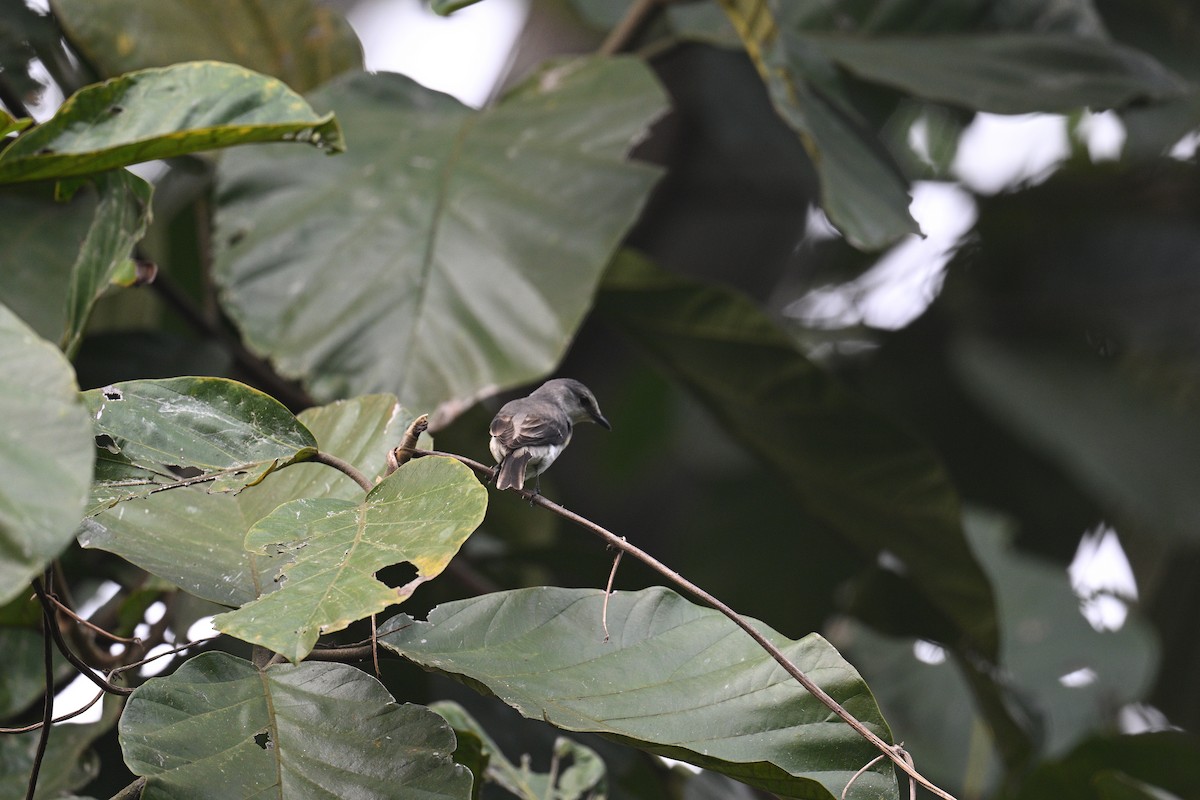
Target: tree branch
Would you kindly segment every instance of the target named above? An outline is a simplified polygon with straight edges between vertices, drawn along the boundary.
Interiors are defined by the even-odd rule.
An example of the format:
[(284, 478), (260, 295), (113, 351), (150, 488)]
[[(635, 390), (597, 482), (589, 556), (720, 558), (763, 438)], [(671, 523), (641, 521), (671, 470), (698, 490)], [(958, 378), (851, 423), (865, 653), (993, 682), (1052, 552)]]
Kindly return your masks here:
[[(938, 787), (923, 776), (905, 760), (905, 752), (901, 746), (888, 744), (850, 713), (794, 664), (782, 651), (754, 626), (722, 601), (644, 551), (599, 525), (532, 491), (512, 489), (517, 495), (590, 531), (604, 540), (612, 547), (629, 554), (667, 578), (671, 582), (724, 615), (745, 632), (803, 687), (914, 780), (943, 800), (956, 800), (953, 796)], [(456, 459), (470, 468), (486, 480), (491, 478), (494, 469), (462, 456), (438, 451), (413, 450), (415, 456), (435, 455)]]
[(96, 674), (93, 669), (69, 648), (63, 638), (58, 626), (54, 621), (52, 612), (53, 606), (50, 601), (40, 579), (35, 578), (32, 584), (48, 620), (47, 626), (49, 634), (53, 637), (54, 643), (67, 660), (88, 679), (105, 691), (114, 694), (125, 696), (132, 694), (133, 689), (114, 685)]
[(34, 800), (40, 770), (46, 751), (53, 719), (54, 701), (54, 675), (53, 652), (49, 632), (52, 627), (57, 632), (57, 624), (50, 606), (43, 604), (43, 641), (45, 688), (43, 715), (40, 734), (29, 778), (26, 799)]

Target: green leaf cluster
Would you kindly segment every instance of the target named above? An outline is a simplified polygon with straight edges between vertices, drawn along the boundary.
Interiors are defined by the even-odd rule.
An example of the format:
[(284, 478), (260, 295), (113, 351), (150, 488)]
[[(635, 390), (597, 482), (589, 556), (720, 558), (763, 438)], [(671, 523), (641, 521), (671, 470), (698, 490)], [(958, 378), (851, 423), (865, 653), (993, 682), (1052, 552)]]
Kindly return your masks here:
[[(52, 0), (47, 12), (0, 0), (0, 648), (0, 718), (7, 731), (41, 721), (44, 699), (84, 668), (110, 689), (96, 722), (0, 736), (0, 798), (24, 796), (33, 770), (39, 797), (396, 797), (897, 799), (905, 776), (723, 614), (659, 584), (673, 576), (628, 557), (616, 564), (590, 538), (513, 495), (496, 493), (469, 459), (487, 456), (487, 424), (503, 393), (562, 374), (593, 387), (615, 432), (580, 431), (544, 482), (547, 494), (637, 544), (724, 599), (884, 745), (901, 740), (925, 776), (959, 797), (1189, 797), (1198, 747), (1195, 569), (1200, 270), (1200, 174), (1185, 148), (1200, 126), (1199, 32), (1179, 0), (1146, 9), (1111, 0), (858, 0), (840, 4), (749, 0), (536, 4), (490, 101), (477, 109), (400, 74), (365, 71), (364, 46), (346, 18), (319, 1)], [(922, 183), (957, 186), (973, 214), (914, 322), (893, 331), (855, 313), (922, 234), (909, 204)], [(988, 197), (958, 179), (959, 146), (982, 115), (1061, 114), (1071, 153), (1055, 170)], [(1133, 578), (1097, 587), (1066, 573), (1070, 553), (1121, 540)], [(1083, 130), (1102, 111), (1123, 123), (1125, 151), (1111, 164), (1089, 155)], [(89, 626), (36, 597), (48, 593), (65, 607), (88, 608)], [(50, 625), (68, 658), (42, 656)], [(445, 16), (473, 2), (431, 2)]]

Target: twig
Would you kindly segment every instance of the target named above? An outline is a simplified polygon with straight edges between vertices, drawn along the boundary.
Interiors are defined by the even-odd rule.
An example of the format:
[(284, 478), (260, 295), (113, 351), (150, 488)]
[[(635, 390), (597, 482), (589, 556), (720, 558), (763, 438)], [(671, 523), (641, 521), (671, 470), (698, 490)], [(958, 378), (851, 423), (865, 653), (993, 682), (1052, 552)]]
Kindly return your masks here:
[(390, 451), (387, 456), (387, 465), (385, 476), (391, 475), (394, 471), (412, 458), (420, 436), (429, 428), (429, 417), (426, 413), (416, 418), (407, 428), (399, 446)]
[[(100, 690), (94, 698), (85, 705), (74, 711), (52, 719), (50, 723), (55, 724), (66, 721), (82, 714), (96, 704), (99, 700), (105, 696), (106, 692)], [(0, 728), (0, 734), (18, 734), (30, 732), (43, 728), (45, 725), (44, 721), (17, 728)]]
[(113, 796), (110, 800), (135, 800), (141, 796), (148, 778), (143, 776), (136, 779), (136, 780)]
[[(48, 624), (47, 626), (56, 646), (68, 661), (84, 676), (106, 692), (126, 696), (133, 693), (133, 689), (115, 685), (97, 675), (92, 668), (69, 648), (63, 638), (57, 624)], [(33, 588), (39, 599), (47, 616), (52, 617), (47, 610), (52, 607), (40, 579), (36, 578), (32, 581)]]
[(857, 771), (854, 774), (845, 785), (840, 795), (841, 800), (846, 800), (848, 792), (855, 781), (869, 769), (886, 756), (881, 753), (875, 757)]
[(597, 56), (611, 56), (620, 51), (637, 32), (645, 22), (649, 14), (660, 4), (661, 0), (636, 0), (618, 23), (611, 31), (597, 50)]
[(80, 616), (68, 606), (57, 598), (55, 593), (47, 592), (47, 598), (55, 607), (77, 622), (101, 636), (118, 643), (134, 645), (142, 643), (138, 637), (123, 637), (113, 633)]
[(50, 629), (57, 631), (57, 624), (50, 606), (43, 603), (43, 643), (45, 686), (43, 716), (39, 738), (29, 777), (26, 799), (34, 800), (40, 770), (46, 751), (53, 719), (54, 701), (54, 674), (53, 651), (51, 644)]
[(339, 470), (348, 476), (368, 493), (373, 489), (374, 485), (366, 476), (350, 463), (327, 452), (318, 451), (308, 460), (327, 465)]
[(623, 550), (618, 550), (614, 559), (606, 587), (604, 599), (602, 607), (602, 615), (601, 619), (604, 636), (603, 642), (607, 643), (610, 639), (607, 623), (607, 616), (609, 600), (613, 592), (613, 587), (618, 567), (624, 552)]
[(371, 650), (371, 655), (375, 676), (382, 680), (382, 677), (379, 664), (377, 632), (377, 619), (375, 613), (370, 616), (371, 632), (370, 644)]
[[(612, 547), (627, 552), (696, 598), (723, 614), (752, 638), (790, 675), (823, 704), (887, 757), (904, 772), (931, 792), (944, 800), (956, 800), (953, 796), (938, 787), (923, 776), (905, 760), (903, 748), (888, 744), (849, 712), (802, 671), (772, 642), (754, 626), (723, 602), (649, 554), (603, 527), (529, 490), (515, 488), (510, 490), (523, 498), (581, 526), (601, 537)], [(417, 450), (413, 453), (419, 456), (432, 455), (454, 458), (483, 476), (491, 476), (491, 468), (465, 457), (446, 452)]]

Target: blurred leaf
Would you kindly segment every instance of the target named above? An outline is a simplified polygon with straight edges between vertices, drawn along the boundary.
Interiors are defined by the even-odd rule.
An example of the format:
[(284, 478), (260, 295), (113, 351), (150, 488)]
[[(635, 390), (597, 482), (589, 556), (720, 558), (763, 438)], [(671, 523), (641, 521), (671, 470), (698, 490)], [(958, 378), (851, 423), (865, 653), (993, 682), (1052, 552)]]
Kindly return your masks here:
[(112, 281), (121, 267), (128, 262), (134, 245), (144, 236), (151, 217), (150, 202), (153, 186), (127, 170), (121, 169), (99, 174), (94, 180), (100, 197), (95, 216), (73, 268), (66, 301), (66, 329), (63, 334), (62, 348), (69, 358), (76, 354), (93, 306)]
[(362, 68), (362, 48), (351, 27), (337, 12), (308, 0), (177, 0), (167, 3), (146, 3), (139, 0), (52, 0), (51, 7), (70, 40), (106, 78), (147, 67), (161, 67), (185, 61), (215, 60), (234, 63), (279, 79), (297, 91), (307, 91), (343, 72)]
[[(35, 98), (45, 87), (44, 79), (31, 70), (31, 62), (38, 57), (39, 49), (54, 46), (58, 39), (57, 27), (51, 17), (38, 12), (23, 0), (0, 0), (0, 72), (8, 89), (27, 102)], [(0, 137), (4, 133), (2, 120), (8, 115), (0, 108)]]
[(446, 16), (461, 9), (475, 4), (481, 0), (430, 0), (429, 7), (436, 13), (440, 15)]
[(56, 202), (49, 183), (0, 187), (0, 246), (0, 300), (45, 339), (58, 342), (65, 328), (65, 297), (72, 269), (84, 240), (95, 217), (96, 199), (92, 192), (79, 192), (68, 202)]
[(376, 679), (348, 665), (323, 663), (273, 666), (261, 671), (248, 662), (215, 651), (192, 658), (170, 677), (151, 679), (132, 694), (120, 725), (120, 743), (130, 769), (148, 778), (142, 797), (146, 800), (205, 798), (285, 797), (291, 800), (352, 796), (356, 798), (469, 798), (470, 773), (450, 760), (455, 737), (442, 719), (421, 706), (397, 704)]
[[(83, 724), (56, 725), (50, 737), (39, 776), (36, 798), (49, 800), (53, 798), (74, 797), (73, 792), (86, 786), (100, 771), (100, 760), (90, 747), (115, 726), (124, 706), (123, 698), (109, 695), (102, 702), (102, 716), (97, 722)], [(23, 735), (5, 735), (0, 738), (0, 800), (22, 800), (26, 797), (27, 785), (37, 745), (37, 732)]]
[(290, 148), (256, 149), (252, 155), (232, 153), (222, 160), (219, 181), (217, 274), (225, 286), (225, 303), (254, 348), (269, 355), (284, 374), (303, 376), (316, 396), (326, 398), (378, 390), (394, 391), (406, 405), (426, 412), (447, 401), (467, 402), (479, 395), (542, 375), (558, 362), (588, 307), (602, 268), (643, 205), (658, 171), (623, 159), (665, 106), (661, 91), (642, 62), (625, 58), (576, 61), (549, 67), (487, 110), (475, 111), (397, 74), (353, 75), (315, 93), (317, 107), (335, 107), (356, 142), (353, 152), (337, 160), (298, 160)]
[(68, 99), (51, 119), (21, 136), (0, 154), (0, 183), (64, 177), (99, 172), (130, 164), (235, 145), (271, 141), (303, 141), (336, 153), (344, 149), (338, 124), (333, 115), (317, 116), (302, 99), (279, 81), (231, 64), (215, 62), (189, 62), (168, 67), (142, 70), (85, 87)]
[(804, 45), (817, 48), (858, 77), (892, 87), (922, 98), (1000, 114), (1065, 111), (1086, 107), (1096, 109), (1117, 108), (1141, 102), (1179, 97), (1186, 87), (1183, 81), (1145, 53), (1107, 41), (1062, 34), (1021, 34), (872, 38), (814, 34), (807, 36)]
[(953, 347), (954, 365), (969, 390), (1017, 434), (1061, 464), (1103, 504), (1121, 515), (1147, 522), (1146, 531), (1193, 542), (1200, 536), (1200, 498), (1194, 490), (1200, 480), (1200, 416), (1192, 403), (1177, 405), (1151, 387), (1139, 386), (1134, 377), (1097, 357), (1044, 346), (1036, 348), (984, 337), (964, 337)]
[(262, 480), (271, 471), (311, 457), (317, 443), (312, 434), (280, 402), (244, 384), (221, 378), (185, 377), (161, 380), (128, 381), (82, 393), (84, 401), (95, 422), (96, 445), (99, 455), (90, 515), (121, 502), (169, 489), (211, 481), (213, 491), (239, 491)]
[[(1200, 737), (1180, 731), (1161, 731), (1132, 735), (1096, 737), (1080, 745), (1063, 758), (1039, 766), (1023, 783), (1017, 800), (1040, 800), (1051, 797), (1061, 800), (1105, 800), (1116, 795), (1108, 793), (1117, 775), (1169, 792), (1183, 798), (1195, 796), (1195, 787), (1200, 784)], [(1151, 797), (1162, 798), (1161, 794), (1153, 793)]]
[[(991, 677), (992, 689), (1008, 707), (1008, 713), (1022, 724), (1035, 760), (1058, 756), (1094, 731), (1112, 727), (1117, 708), (1144, 698), (1158, 669), (1158, 645), (1146, 621), (1133, 609), (1118, 629), (1097, 631), (1081, 613), (1080, 602), (1063, 567), (1012, 549), (1010, 531), (997, 519), (976, 513), (967, 515), (967, 529), (973, 546), (995, 589), (1004, 639), (999, 663), (1004, 673)], [(857, 622), (843, 621), (831, 637), (849, 658), (861, 663), (898, 737), (903, 736), (911, 752), (924, 754), (922, 771), (935, 782), (951, 786), (974, 786), (983, 797), (999, 787), (1003, 766), (996, 756), (996, 720), (982, 710), (963, 669), (951, 655), (910, 639), (881, 636)], [(1020, 749), (1020, 743), (1002, 742), (1003, 748)]]
[[(307, 498), (285, 503), (253, 525), (245, 539), (246, 549), (254, 553), (285, 556), (278, 580), (281, 589), (214, 619), (214, 626), (225, 633), (268, 648), (296, 662), (306, 657), (321, 634), (342, 630), (350, 624), (406, 600), (418, 586), (440, 574), (484, 517), (488, 492), (469, 468), (454, 459), (430, 457), (409, 462), (382, 481), (359, 502), (332, 498)], [(405, 561), (417, 568), (417, 577), (395, 590), (375, 579), (374, 572)]]
[(906, 180), (864, 121), (848, 113), (848, 98), (836, 96), (839, 90), (829, 79), (830, 66), (794, 29), (780, 28), (764, 0), (722, 0), (722, 4), (768, 89), (779, 115), (798, 132), (821, 178), (821, 204), (833, 225), (855, 246), (865, 250), (878, 250), (919, 229), (908, 210), (910, 200)]
[(33, 123), (33, 119), (25, 118), (19, 120), (14, 118), (10, 115), (2, 108), (0, 108), (0, 138), (10, 133), (19, 132), (23, 130)]
[(486, 765), (486, 778), (522, 800), (540, 800), (553, 797), (557, 800), (582, 800), (607, 797), (607, 772), (603, 761), (594, 750), (566, 737), (558, 737), (554, 745), (554, 755), (549, 773), (537, 773), (532, 771), (527, 760), (523, 759), (520, 768), (510, 761), (483, 727), (458, 703), (446, 701), (433, 704), (429, 707), (448, 721), (461, 741), (464, 733), (479, 741)]
[[(607, 617), (611, 641), (605, 641), (600, 625), (604, 595), (600, 590), (540, 588), (492, 594), (437, 606), (423, 623), (399, 614), (380, 627), (380, 641), (421, 666), (449, 674), (499, 697), (525, 715), (568, 730), (596, 732), (655, 753), (721, 772), (784, 797), (826, 798), (838, 795), (853, 774), (878, 753), (789, 677), (770, 657), (720, 613), (694, 605), (663, 587), (615, 594), (609, 598)], [(795, 643), (761, 625), (760, 630), (850, 712), (887, 740), (890, 735), (869, 691), (852, 667), (815, 633)], [(890, 761), (860, 775), (847, 796), (851, 798), (898, 798)]]
[[(283, 503), (304, 497), (349, 499), (362, 497), (362, 489), (341, 472), (321, 464), (299, 463), (268, 475), (266, 480), (238, 494), (207, 492), (202, 485), (173, 489), (121, 504), (86, 520), (79, 536), (81, 545), (110, 551), (199, 597), (228, 606), (239, 606), (275, 589), (281, 559), (246, 552), (244, 541), (249, 527)], [(414, 415), (403, 410), (391, 396), (366, 396), (302, 412), (297, 420), (313, 434), (322, 451), (350, 461), (370, 477), (383, 470), (386, 450), (394, 445)]]
[(612, 264), (597, 308), (715, 413), (733, 437), (780, 472), (806, 510), (820, 518), (873, 559), (885, 550), (903, 563), (903, 572), (931, 602), (957, 624), (974, 647), (991, 658), (998, 650), (995, 611), (987, 579), (974, 559), (962, 533), (957, 495), (933, 453), (913, 438), (859, 404), (838, 382), (801, 355), (789, 340), (751, 301), (733, 292), (667, 274), (634, 253), (625, 252)]
[(30, 579), (38, 574), (68, 545), (84, 509), (93, 466), (94, 452), (90, 419), (79, 400), (72, 367), (53, 345), (39, 337), (4, 306), (0, 304), (0, 364), (5, 365), (0, 390), (0, 526), (0, 605), (27, 590)]

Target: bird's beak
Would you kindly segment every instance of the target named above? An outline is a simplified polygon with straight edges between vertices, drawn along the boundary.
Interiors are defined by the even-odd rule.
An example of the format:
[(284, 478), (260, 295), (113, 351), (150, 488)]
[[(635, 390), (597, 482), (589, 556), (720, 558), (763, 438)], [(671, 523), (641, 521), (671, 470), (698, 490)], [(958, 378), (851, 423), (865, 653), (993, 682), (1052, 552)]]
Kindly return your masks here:
[(611, 431), (612, 427), (608, 420), (601, 414), (597, 412), (596, 414), (591, 415), (594, 421), (598, 424), (602, 426), (606, 429)]

